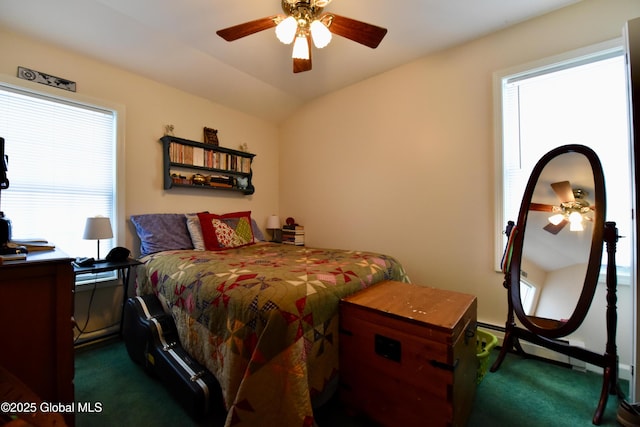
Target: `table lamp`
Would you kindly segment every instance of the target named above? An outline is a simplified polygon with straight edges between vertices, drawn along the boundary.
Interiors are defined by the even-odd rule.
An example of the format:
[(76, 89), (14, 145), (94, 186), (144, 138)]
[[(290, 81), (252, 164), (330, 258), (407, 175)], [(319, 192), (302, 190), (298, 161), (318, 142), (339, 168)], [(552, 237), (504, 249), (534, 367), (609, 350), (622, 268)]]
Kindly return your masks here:
[(268, 217), (267, 222), (267, 226), (266, 226), (268, 230), (271, 230), (272, 236), (272, 242), (277, 242), (277, 232), (280, 228), (280, 222), (279, 217), (275, 215), (272, 215)]
[(87, 218), (84, 232), (83, 239), (88, 240), (97, 240), (97, 260), (100, 260), (100, 240), (105, 239), (112, 238), (113, 236), (110, 220), (108, 217), (97, 216)]

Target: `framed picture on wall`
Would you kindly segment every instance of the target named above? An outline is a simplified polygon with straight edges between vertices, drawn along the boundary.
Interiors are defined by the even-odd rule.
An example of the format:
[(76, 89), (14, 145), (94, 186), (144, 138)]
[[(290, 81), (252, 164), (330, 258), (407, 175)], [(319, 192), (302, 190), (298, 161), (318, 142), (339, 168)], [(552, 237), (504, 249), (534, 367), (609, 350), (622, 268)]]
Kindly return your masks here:
[(219, 144), (217, 133), (218, 131), (215, 129), (204, 127), (204, 143), (213, 145), (218, 146)]

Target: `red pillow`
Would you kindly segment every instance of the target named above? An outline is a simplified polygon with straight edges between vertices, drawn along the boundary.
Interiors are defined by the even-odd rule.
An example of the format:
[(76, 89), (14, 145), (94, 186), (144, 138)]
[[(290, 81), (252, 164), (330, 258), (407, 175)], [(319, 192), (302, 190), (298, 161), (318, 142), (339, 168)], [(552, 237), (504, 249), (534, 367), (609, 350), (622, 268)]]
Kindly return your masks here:
[(206, 213), (198, 213), (203, 236), (204, 243), (207, 250), (222, 250), (249, 245), (254, 243), (253, 231), (251, 225), (251, 220), (250, 211), (237, 212), (221, 215)]

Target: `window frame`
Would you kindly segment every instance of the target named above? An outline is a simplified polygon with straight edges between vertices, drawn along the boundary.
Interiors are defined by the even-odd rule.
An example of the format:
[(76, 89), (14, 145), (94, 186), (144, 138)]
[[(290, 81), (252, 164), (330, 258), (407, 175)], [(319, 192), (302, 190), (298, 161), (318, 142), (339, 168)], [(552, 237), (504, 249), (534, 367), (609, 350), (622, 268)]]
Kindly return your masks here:
[[(95, 98), (74, 92), (67, 91), (11, 76), (0, 74), (0, 85), (7, 88), (30, 93), (36, 96), (42, 96), (58, 100), (67, 103), (84, 105), (90, 108), (95, 108), (114, 111), (115, 131), (114, 180), (115, 186), (114, 193), (114, 217), (110, 219), (114, 228), (114, 246), (122, 245), (125, 240), (125, 200), (126, 200), (124, 151), (125, 143), (125, 109), (124, 105), (109, 101)], [(76, 282), (82, 284), (87, 279)]]
[(574, 65), (578, 65), (582, 62), (588, 62), (596, 58), (603, 58), (613, 56), (617, 54), (624, 55), (624, 43), (622, 37), (614, 39), (582, 48), (497, 71), (493, 73), (494, 134), (494, 187), (496, 198), (494, 205), (495, 209), (494, 242), (494, 268), (495, 272), (501, 272), (501, 260), (507, 240), (504, 231), (508, 220), (517, 221), (517, 218), (504, 218), (504, 181), (505, 177), (503, 149), (504, 145), (504, 126), (503, 117), (504, 113), (503, 96), (503, 90), (505, 83), (508, 78), (512, 80), (521, 76), (543, 73), (549, 70), (567, 68)]

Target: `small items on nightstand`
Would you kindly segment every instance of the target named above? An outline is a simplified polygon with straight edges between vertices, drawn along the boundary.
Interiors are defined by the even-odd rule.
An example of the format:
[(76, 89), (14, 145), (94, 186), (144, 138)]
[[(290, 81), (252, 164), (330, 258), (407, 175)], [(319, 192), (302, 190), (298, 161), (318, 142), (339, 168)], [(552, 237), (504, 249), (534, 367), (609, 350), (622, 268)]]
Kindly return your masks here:
[(305, 234), (304, 227), (296, 223), (293, 218), (290, 217), (286, 219), (286, 224), (282, 228), (282, 243), (294, 245), (299, 246), (305, 246)]
[(86, 267), (93, 266), (95, 263), (95, 259), (92, 257), (77, 257), (73, 263), (74, 267)]

